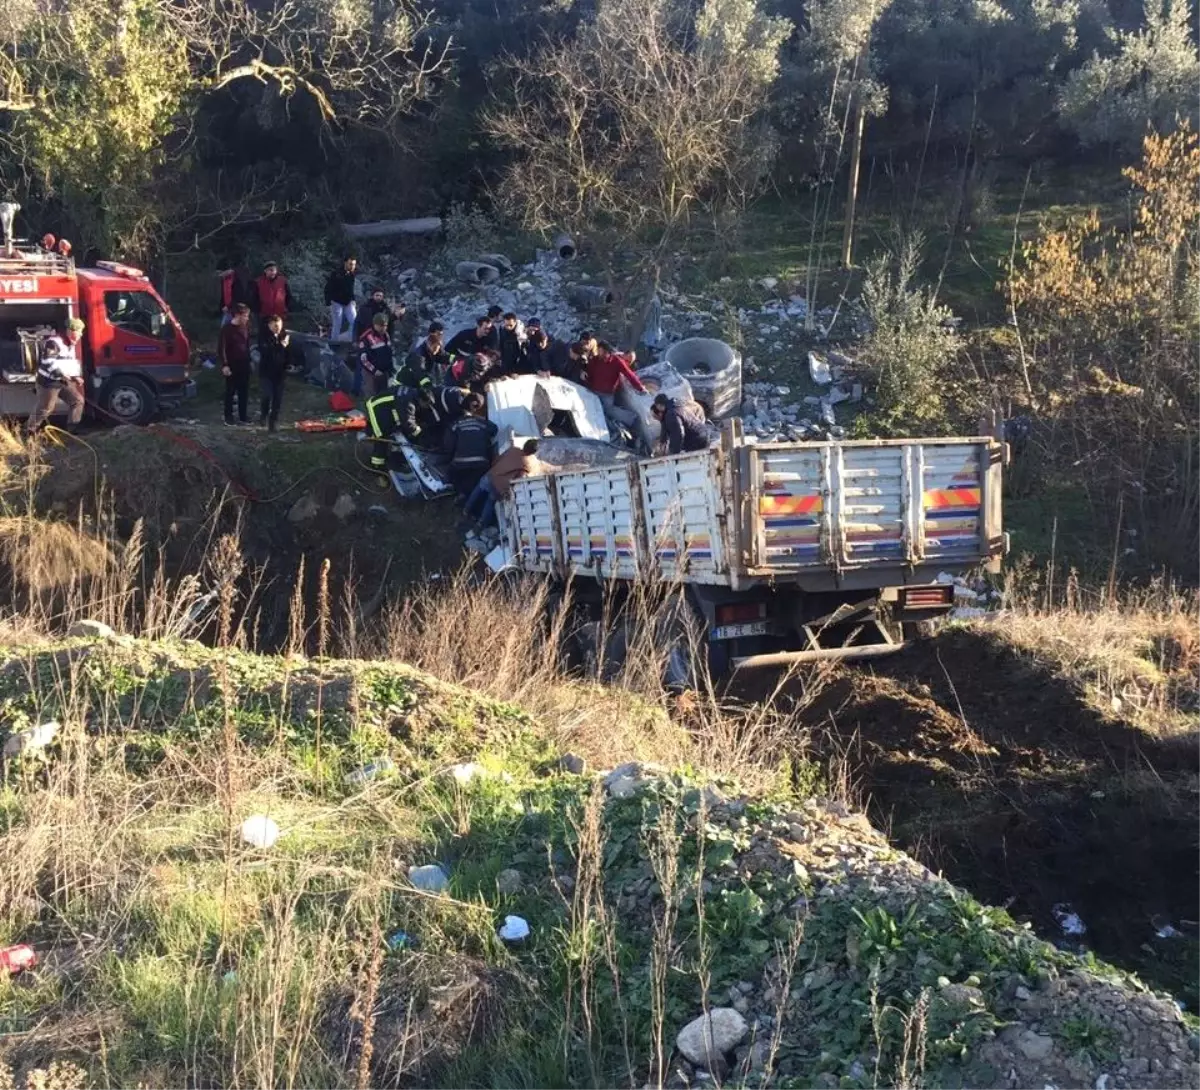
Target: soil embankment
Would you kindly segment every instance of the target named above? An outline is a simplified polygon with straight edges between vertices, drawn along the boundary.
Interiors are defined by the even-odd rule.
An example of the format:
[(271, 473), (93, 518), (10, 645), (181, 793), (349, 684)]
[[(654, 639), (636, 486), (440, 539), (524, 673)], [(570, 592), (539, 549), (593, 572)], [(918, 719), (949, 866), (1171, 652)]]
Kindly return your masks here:
[[(804, 717), (813, 724), (813, 740), (824, 757), (842, 762), (876, 826), (890, 831), (892, 841), (985, 902), (1004, 906), (1052, 940), (1085, 947), (1181, 997), (1192, 1011), (1197, 1008), (1196, 922), (1200, 917), (1197, 864), (1200, 841), (1196, 823), (1198, 750), (1195, 733), (1158, 738), (1116, 716), (1098, 713), (1071, 682), (1005, 641), (999, 632), (953, 630), (890, 659), (838, 673)], [(1087, 931), (1072, 934), (1061, 921), (1073, 912)]]

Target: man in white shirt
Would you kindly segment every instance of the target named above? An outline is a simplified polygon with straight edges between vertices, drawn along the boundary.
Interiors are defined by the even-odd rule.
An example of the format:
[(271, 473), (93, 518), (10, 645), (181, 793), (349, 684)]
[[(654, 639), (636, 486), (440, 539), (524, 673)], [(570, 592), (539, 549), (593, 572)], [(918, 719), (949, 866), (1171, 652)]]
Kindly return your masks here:
[(63, 334), (47, 338), (42, 347), (42, 356), (36, 373), (37, 399), (35, 409), (28, 422), (28, 432), (33, 433), (39, 430), (56, 409), (60, 395), (68, 407), (68, 429), (73, 430), (81, 421), (85, 400), (80, 353), (84, 322), (77, 318), (71, 318)]

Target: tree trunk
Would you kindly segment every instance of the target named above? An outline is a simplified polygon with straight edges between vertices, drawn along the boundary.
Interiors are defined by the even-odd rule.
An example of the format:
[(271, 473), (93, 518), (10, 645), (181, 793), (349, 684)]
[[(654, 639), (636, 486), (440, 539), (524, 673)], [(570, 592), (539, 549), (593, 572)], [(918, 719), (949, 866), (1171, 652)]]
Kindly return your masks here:
[(855, 115), (853, 125), (848, 186), (841, 257), (842, 268), (850, 268), (852, 260), (852, 249), (858, 184), (861, 160), (862, 140), (865, 121), (865, 105), (860, 90), (855, 90)]

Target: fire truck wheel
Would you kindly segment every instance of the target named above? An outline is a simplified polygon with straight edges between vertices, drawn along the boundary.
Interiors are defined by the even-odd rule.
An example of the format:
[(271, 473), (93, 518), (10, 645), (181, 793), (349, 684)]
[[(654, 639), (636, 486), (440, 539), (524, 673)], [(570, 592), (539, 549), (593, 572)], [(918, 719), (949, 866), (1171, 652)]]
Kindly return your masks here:
[(157, 400), (148, 383), (134, 376), (119, 376), (110, 380), (104, 389), (101, 400), (101, 406), (108, 415), (109, 422), (114, 423), (142, 425), (149, 423), (154, 417), (157, 410)]

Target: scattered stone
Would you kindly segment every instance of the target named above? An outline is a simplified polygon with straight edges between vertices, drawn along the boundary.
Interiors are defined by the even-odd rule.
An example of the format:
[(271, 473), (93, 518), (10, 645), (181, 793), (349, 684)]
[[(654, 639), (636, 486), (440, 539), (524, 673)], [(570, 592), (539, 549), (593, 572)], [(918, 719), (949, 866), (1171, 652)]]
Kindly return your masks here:
[(1150, 1062), (1148, 1058), (1142, 1057), (1134, 1057), (1124, 1061), (1128, 1073), (1131, 1078), (1141, 1078), (1149, 1074), (1150, 1070)]
[(1017, 1039), (1017, 1047), (1026, 1058), (1032, 1061), (1043, 1061), (1049, 1058), (1054, 1049), (1054, 1041), (1052, 1037), (1034, 1032), (1030, 1030), (1024, 1030)]
[(332, 508), (333, 515), (341, 521), (344, 521), (351, 517), (356, 511), (356, 505), (352, 497), (347, 493), (344, 492), (339, 494)]
[(947, 984), (940, 989), (941, 998), (949, 1004), (963, 1008), (980, 1007), (984, 1006), (984, 997), (982, 992), (979, 988), (965, 984)]
[(773, 277), (766, 277), (760, 278), (758, 282), (759, 286), (766, 290), (774, 290), (778, 284), (778, 279)]
[(386, 507), (380, 504), (373, 504), (368, 509), (368, 514), (374, 516), (387, 516), (388, 510)]
[(85, 619), (76, 622), (69, 628), (68, 637), (84, 637), (100, 639), (110, 639), (116, 635), (115, 631), (108, 625), (98, 621), (89, 619)]
[(496, 882), (498, 892), (503, 895), (514, 895), (523, 889), (524, 880), (520, 871), (514, 868), (506, 868), (497, 873)]
[(445, 892), (449, 885), (449, 878), (441, 866), (434, 864), (419, 866), (410, 866), (408, 870), (408, 877), (410, 882), (415, 888), (426, 892), (437, 893)]
[(1022, 985), (1016, 988), (1014, 994), (1016, 1000), (1022, 1002), (1028, 1002), (1032, 1000), (1033, 996), (1029, 989)]
[(306, 494), (296, 501), (289, 511), (287, 517), (290, 522), (297, 523), (308, 521), (316, 517), (320, 512), (320, 506), (311, 495)]
[(731, 1008), (714, 1008), (705, 1015), (698, 1017), (680, 1030), (676, 1042), (677, 1048), (692, 1063), (700, 1065), (711, 1065), (712, 1058), (733, 1051), (747, 1035), (749, 1027), (741, 1013)]
[(609, 783), (607, 789), (610, 797), (621, 800), (633, 797), (639, 791), (639, 781), (631, 776), (623, 776)]
[(575, 754), (567, 753), (562, 756), (558, 762), (559, 769), (572, 775), (581, 775), (585, 774), (587, 766), (585, 759)]

